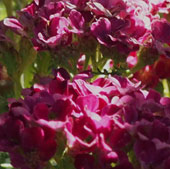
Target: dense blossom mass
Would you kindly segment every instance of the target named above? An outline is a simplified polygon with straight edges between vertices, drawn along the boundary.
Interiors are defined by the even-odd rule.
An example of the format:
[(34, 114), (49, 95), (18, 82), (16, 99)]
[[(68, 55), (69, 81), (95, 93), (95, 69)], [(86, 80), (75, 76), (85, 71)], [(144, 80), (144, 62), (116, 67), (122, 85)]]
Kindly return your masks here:
[[(139, 54), (144, 60), (144, 64), (141, 70), (134, 74), (134, 78), (143, 83), (147, 87), (156, 87), (161, 78), (169, 78), (169, 76), (167, 68), (161, 71), (163, 75), (156, 75), (162, 67), (163, 61), (166, 68), (169, 66), (169, 61), (168, 57), (170, 56), (170, 24), (169, 20), (170, 2), (169, 0), (117, 0), (116, 1), (110, 0), (106, 1), (102, 0), (61, 0), (35, 0), (18, 12), (18, 18), (7, 18), (2, 22), (0, 24), (0, 40), (10, 43), (10, 39), (5, 34), (7, 28), (24, 37), (30, 40), (37, 51), (49, 51), (54, 54), (65, 59), (72, 57), (78, 62), (82, 55), (94, 58), (95, 57), (96, 49), (98, 49), (103, 57), (112, 59), (117, 61), (128, 58), (128, 64), (133, 64), (134, 60), (141, 63), (140, 59), (136, 59)], [(155, 66), (152, 65), (154, 60), (155, 62), (159, 56), (160, 58), (160, 63)], [(148, 53), (143, 54), (139, 48), (147, 48)]]
[[(169, 165), (170, 148), (169, 141), (169, 128), (170, 120), (169, 116), (170, 98), (161, 97), (159, 93), (153, 90), (148, 92), (140, 89), (140, 83), (134, 84), (127, 79), (119, 76), (104, 78), (99, 78), (91, 83), (84, 80), (78, 74), (71, 82), (69, 75), (64, 69), (61, 68), (54, 71), (54, 79), (43, 79), (43, 84), (35, 84), (32, 88), (24, 89), (22, 93), (24, 97), (18, 100), (12, 99), (9, 100), (9, 111), (0, 117), (0, 150), (9, 153), (12, 165), (17, 168), (26, 169), (31, 169), (44, 168), (50, 158), (55, 157), (62, 144), (67, 148), (68, 155), (72, 157), (74, 168), (79, 169), (85, 168), (90, 169), (131, 169), (147, 167), (167, 169)], [(132, 163), (132, 159), (137, 161)]]
[[(13, 81), (14, 94), (20, 99), (8, 98), (8, 111), (0, 115), (0, 151), (8, 153), (13, 167), (23, 169), (46, 169), (50, 168), (69, 169), (169, 169), (170, 163), (170, 98), (166, 97), (169, 91), (168, 80), (160, 87), (164, 96), (152, 88), (157, 87), (163, 79), (170, 78), (170, 0), (34, 0), (25, 7), (17, 12), (17, 17), (9, 17), (0, 22), (0, 60), (4, 65), (0, 65), (0, 80)], [(20, 95), (21, 87), (30, 86), (22, 90), (22, 96)], [(55, 68), (51, 76), (50, 68)], [(98, 76), (100, 73), (105, 76)]]
[(137, 0), (139, 1), (131, 0), (115, 0), (117, 1), (110, 0), (106, 1), (100, 0), (62, 0), (64, 1), (55, 0), (51, 1), (47, 0), (35, 0), (19, 12), (19, 19), (11, 18), (6, 18), (3, 24), (22, 36), (26, 36), (32, 39), (35, 49), (39, 50), (50, 49), (59, 49), (64, 46), (74, 45), (74, 42), (84, 38), (91, 37), (97, 40), (98, 43), (110, 48), (117, 47), (119, 51), (126, 54), (131, 51), (135, 51), (139, 49), (139, 46), (144, 44), (152, 48), (156, 48), (160, 54), (163, 54), (169, 57), (169, 48), (164, 48), (164, 43), (170, 44), (170, 23), (165, 19), (160, 18), (159, 14), (157, 13), (168, 14), (170, 0)]

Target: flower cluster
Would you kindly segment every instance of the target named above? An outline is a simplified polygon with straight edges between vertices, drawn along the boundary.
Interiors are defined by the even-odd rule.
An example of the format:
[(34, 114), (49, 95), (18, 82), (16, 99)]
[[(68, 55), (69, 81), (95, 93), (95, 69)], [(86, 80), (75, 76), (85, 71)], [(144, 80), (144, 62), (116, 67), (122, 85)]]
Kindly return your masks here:
[(161, 19), (158, 13), (163, 13), (167, 14), (169, 9), (168, 6), (169, 0), (160, 0), (156, 1), (150, 0), (141, 0), (137, 1), (133, 0), (118, 0), (114, 1), (110, 0), (106, 1), (100, 0), (63, 0), (65, 1), (34, 0), (34, 1), (17, 13), (20, 15), (18, 20), (14, 18), (6, 18), (3, 24), (22, 36), (26, 36), (32, 39), (35, 49), (39, 50), (50, 49), (59, 49), (65, 46), (71, 46), (69, 45), (77, 46), (77, 42), (82, 45), (81, 43), (82, 39), (86, 39), (90, 44), (95, 45), (91, 42), (93, 38), (96, 39), (98, 43), (110, 48), (116, 47), (120, 53), (128, 54), (131, 51), (135, 51), (139, 49), (139, 45), (148, 45), (153, 48), (157, 48), (158, 52), (168, 56), (169, 48), (164, 48), (163, 44), (165, 43), (170, 44), (169, 35), (170, 27), (170, 23), (166, 20)]
[[(90, 83), (84, 80), (83, 74), (77, 74), (71, 82), (69, 74), (65, 70), (61, 68), (54, 71), (54, 78), (44, 78), (40, 84), (35, 84), (32, 88), (24, 89), (22, 93), (24, 97), (17, 100), (13, 99), (9, 99), (9, 111), (0, 116), (0, 150), (9, 153), (12, 165), (17, 168), (26, 169), (43, 169), (51, 158), (55, 159), (58, 165), (66, 153), (72, 160), (72, 165), (77, 169), (128, 169), (143, 168), (168, 169), (170, 161), (169, 157), (170, 155), (170, 120), (169, 116), (170, 102), (170, 98), (161, 97), (160, 94), (153, 90), (148, 92), (140, 89), (140, 83), (134, 84), (127, 79), (119, 76), (104, 78), (99, 78)], [(62, 146), (64, 147), (62, 152), (63, 156), (57, 154), (62, 150)]]
[[(41, 0), (32, 0), (27, 6), (17, 12), (18, 17), (9, 17), (0, 22), (0, 81), (5, 82), (2, 94), (6, 97), (4, 93), (8, 93), (8, 86), (14, 89), (10, 91), (17, 99), (8, 99), (8, 111), (0, 115), (0, 151), (8, 153), (12, 164), (15, 168), (28, 169), (60, 168), (65, 169), (77, 169), (169, 169), (170, 163), (170, 98), (163, 97), (155, 90), (146, 91), (142, 89), (157, 86), (158, 82), (162, 81), (161, 92), (164, 96), (169, 96), (168, 78), (170, 78), (170, 29), (170, 0)], [(49, 69), (53, 69), (53, 75), (51, 75)], [(101, 74), (106, 76), (96, 76)]]

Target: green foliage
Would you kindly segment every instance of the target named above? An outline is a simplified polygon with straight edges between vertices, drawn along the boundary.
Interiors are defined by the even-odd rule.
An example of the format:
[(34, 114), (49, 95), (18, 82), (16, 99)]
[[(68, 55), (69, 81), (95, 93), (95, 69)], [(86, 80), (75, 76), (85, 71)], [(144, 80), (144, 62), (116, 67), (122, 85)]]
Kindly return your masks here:
[(4, 46), (6, 45), (2, 46), (1, 44), (0, 49), (1, 54), (0, 57), (0, 62), (4, 65), (5, 65), (7, 69), (8, 75), (12, 77), (12, 75), (16, 72), (17, 68), (17, 63), (16, 58), (18, 57), (18, 53), (15, 48), (11, 46), (10, 47)]
[(0, 20), (4, 19), (6, 16), (7, 16), (5, 7), (2, 1), (0, 1)]
[(10, 161), (8, 153), (0, 152), (0, 169), (9, 169), (14, 168), (10, 165)]
[(143, 68), (147, 65), (151, 65), (152, 64), (157, 60), (159, 55), (157, 51), (155, 49), (149, 48), (142, 46), (141, 46), (139, 51), (138, 52), (138, 56), (137, 54), (138, 58), (138, 61), (136, 65), (134, 65), (136, 66), (132, 68), (131, 73), (134, 73), (139, 70)]
[(56, 169), (75, 169), (72, 157), (67, 154), (66, 155), (65, 154), (63, 158), (62, 156), (62, 158), (56, 167)]
[(51, 74), (51, 70), (53, 66), (54, 63), (53, 62), (51, 55), (51, 53), (47, 51), (40, 51), (42, 52), (38, 52), (37, 55), (37, 56), (34, 67), (34, 72), (36, 75), (36, 77), (34, 77), (36, 81), (37, 80), (39, 79), (36, 79), (37, 78), (45, 77), (50, 75)]
[(8, 104), (5, 97), (1, 96), (0, 97), (0, 113), (2, 113), (7, 112), (8, 108)]

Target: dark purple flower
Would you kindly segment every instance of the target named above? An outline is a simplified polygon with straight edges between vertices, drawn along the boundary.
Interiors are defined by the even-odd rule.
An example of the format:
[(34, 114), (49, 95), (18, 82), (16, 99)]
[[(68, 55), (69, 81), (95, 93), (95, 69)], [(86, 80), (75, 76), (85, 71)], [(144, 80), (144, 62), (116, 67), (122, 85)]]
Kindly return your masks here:
[(0, 150), (3, 151), (10, 151), (13, 146), (20, 144), (20, 133), (24, 128), (24, 124), (21, 120), (7, 116), (6, 114), (5, 116), (1, 116), (0, 123)]
[(170, 23), (165, 20), (161, 19), (163, 20), (157, 20), (153, 21), (152, 26), (152, 34), (155, 39), (163, 43), (170, 43)]
[(120, 36), (119, 32), (127, 26), (127, 22), (121, 19), (116, 19), (118, 18), (114, 17), (110, 19), (100, 17), (100, 18), (97, 22), (93, 22), (93, 24), (91, 26), (91, 31), (92, 33), (96, 38), (99, 42), (100, 43), (106, 46), (113, 46), (122, 41), (122, 37)]
[(9, 154), (12, 166), (16, 168), (27, 169), (43, 169), (45, 165), (45, 162), (43, 161), (37, 160), (37, 154), (35, 153), (29, 154), (31, 153), (23, 153), (19, 146), (16, 147), (15, 146)]
[(49, 20), (57, 16), (60, 17), (61, 17), (65, 9), (65, 6), (64, 2), (60, 1), (58, 2), (51, 2), (42, 7), (38, 10), (38, 15), (42, 17), (47, 19), (48, 20)]
[(138, 159), (142, 162), (143, 162), (148, 165), (148, 164), (152, 164), (152, 163), (154, 160), (156, 152), (156, 148), (154, 143), (148, 140), (136, 140), (134, 147), (134, 150)]
[(57, 93), (62, 94), (67, 93), (67, 80), (62, 79), (59, 75), (58, 77), (55, 78), (57, 79), (52, 80), (49, 85), (49, 90), (50, 94), (54, 94)]
[(54, 76), (56, 76), (57, 78), (58, 74), (62, 75), (60, 76), (64, 78), (62, 79), (69, 80), (70, 78), (70, 74), (63, 68), (57, 68), (59, 69), (54, 69), (53, 72)]
[(66, 45), (70, 43), (71, 42), (72, 34), (68, 28), (69, 24), (69, 21), (64, 17), (56, 16), (52, 18), (51, 18), (49, 22), (43, 19), (40, 19), (40, 20), (35, 28), (35, 38), (32, 39), (34, 45), (36, 49), (41, 49), (49, 47), (54, 48), (58, 46), (59, 45)]
[(23, 149), (27, 151), (39, 148), (43, 142), (44, 137), (44, 133), (43, 129), (42, 129), (39, 127), (32, 127), (30, 128), (25, 128), (21, 133), (21, 142)]
[(69, 0), (71, 4), (76, 6), (76, 7), (80, 9), (84, 9), (86, 5), (86, 3), (90, 0)]
[(115, 38), (111, 36), (111, 30), (112, 32), (111, 26), (111, 22), (106, 18), (101, 18), (96, 22), (94, 22), (91, 26), (91, 30), (92, 34), (96, 37), (99, 42), (99, 43), (103, 44), (107, 46), (107, 45), (111, 46), (115, 44), (116, 39)]
[(170, 158), (169, 158), (164, 161), (164, 165), (163, 169), (169, 169), (170, 163)]
[(77, 155), (76, 155), (74, 163), (76, 169), (83, 169), (81, 168), (86, 169), (95, 169), (95, 160), (93, 156), (88, 154), (79, 154)]
[(51, 111), (52, 111), (54, 116), (56, 117), (54, 118), (61, 121), (65, 121), (67, 116), (70, 115), (73, 110), (73, 106), (70, 101), (69, 99), (63, 100), (65, 99), (61, 100), (63, 99), (58, 99), (54, 104)]
[(53, 139), (49, 139), (45, 141), (41, 144), (41, 145), (39, 149), (39, 156), (42, 161), (47, 161), (49, 160), (55, 155), (57, 146), (56, 141)]

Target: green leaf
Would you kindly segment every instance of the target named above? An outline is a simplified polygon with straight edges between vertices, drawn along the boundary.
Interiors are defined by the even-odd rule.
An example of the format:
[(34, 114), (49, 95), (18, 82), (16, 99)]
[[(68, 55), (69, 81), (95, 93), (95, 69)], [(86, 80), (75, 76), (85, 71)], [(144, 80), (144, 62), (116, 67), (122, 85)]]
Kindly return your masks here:
[(34, 63), (37, 55), (37, 53), (33, 47), (31, 42), (29, 42), (31, 41), (25, 38), (22, 38), (20, 42), (20, 46), (19, 55), (21, 58), (21, 62), (19, 68), (18, 68), (20, 75), (32, 64)]
[(0, 2), (0, 20), (5, 19), (3, 18), (7, 17), (5, 6), (2, 2), (1, 0)]
[(17, 68), (17, 63), (16, 59), (18, 56), (18, 52), (12, 47), (8, 48), (5, 46), (6, 47), (2, 48), (0, 52), (1, 52), (0, 62), (4, 65), (6, 66), (7, 70), (9, 76), (12, 77), (14, 72), (16, 72)]
[(105, 57), (101, 58), (98, 62), (97, 65), (100, 70), (102, 70), (108, 60), (108, 58), (103, 58)]
[(27, 68), (23, 73), (21, 76), (20, 80), (21, 82), (22, 88), (28, 88), (32, 86), (34, 75), (34, 70), (33, 65), (31, 65), (28, 67)]
[(56, 167), (56, 169), (75, 169), (74, 164), (73, 158), (67, 154), (67, 155), (64, 156), (60, 161)]
[(12, 0), (2, 0), (5, 6), (8, 17), (11, 16), (12, 16), (13, 9), (12, 8)]
[(42, 77), (42, 76), (46, 76), (50, 74), (51, 72), (50, 68), (53, 63), (52, 64), (52, 59), (50, 53), (51, 52), (45, 51), (41, 52), (38, 52), (37, 58), (36, 61), (36, 65), (35, 70), (38, 75)]
[(0, 96), (0, 114), (8, 111), (8, 105), (7, 101), (5, 97)]
[(170, 97), (170, 85), (168, 79), (164, 79), (162, 80), (163, 90), (163, 95), (166, 97)]
[(118, 50), (118, 49), (114, 47), (110, 48), (107, 47), (103, 45), (101, 45), (100, 50), (104, 58), (105, 57), (111, 59), (115, 60), (114, 61), (114, 64), (117, 64), (121, 62), (125, 62), (126, 60), (127, 54), (122, 53), (119, 51)]

